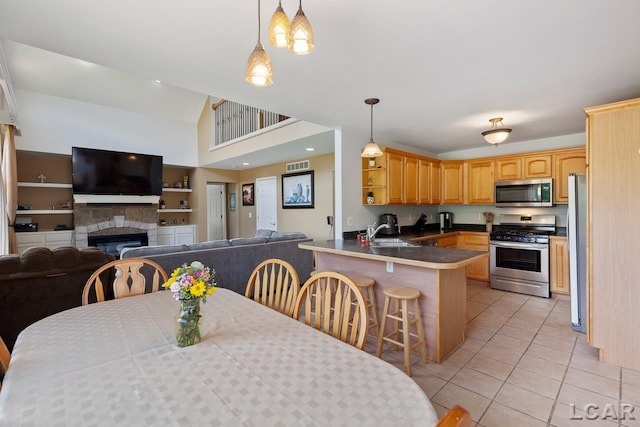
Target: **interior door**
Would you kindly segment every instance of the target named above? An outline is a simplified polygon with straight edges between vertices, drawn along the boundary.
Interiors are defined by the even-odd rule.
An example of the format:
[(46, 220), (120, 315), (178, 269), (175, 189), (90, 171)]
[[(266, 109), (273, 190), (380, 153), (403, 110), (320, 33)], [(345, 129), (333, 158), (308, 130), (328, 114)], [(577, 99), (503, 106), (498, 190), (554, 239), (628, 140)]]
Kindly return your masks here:
[(277, 187), (276, 176), (271, 177), (259, 178), (256, 179), (255, 193), (256, 211), (256, 229), (277, 230)]
[(215, 183), (207, 183), (207, 241), (226, 239), (226, 189), (225, 184)]

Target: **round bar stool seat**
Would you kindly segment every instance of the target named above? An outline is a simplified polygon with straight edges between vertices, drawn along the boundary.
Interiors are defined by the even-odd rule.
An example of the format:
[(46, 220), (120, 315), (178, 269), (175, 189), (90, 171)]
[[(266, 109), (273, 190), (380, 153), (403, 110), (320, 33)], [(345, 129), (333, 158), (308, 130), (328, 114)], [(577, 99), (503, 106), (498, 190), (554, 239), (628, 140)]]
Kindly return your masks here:
[(377, 313), (377, 305), (374, 287), (375, 282), (372, 278), (361, 276), (348, 276), (361, 290), (367, 304), (367, 308), (370, 314), (369, 319), (368, 333), (372, 335), (376, 339), (378, 339), (379, 331), (379, 325)]
[[(420, 310), (419, 303), (420, 291), (414, 288), (403, 286), (392, 286), (383, 288), (385, 299), (382, 318), (380, 326), (377, 353), (377, 357), (381, 356), (384, 343), (390, 343), (404, 350), (405, 372), (411, 377), (411, 354), (415, 349), (419, 349), (421, 357), (424, 362), (428, 362), (428, 357), (423, 325)], [(392, 332), (385, 336), (385, 331), (387, 319), (392, 320)], [(409, 311), (409, 302), (413, 301), (413, 311)], [(410, 328), (412, 324), (415, 324), (415, 332), (411, 332)], [(390, 313), (390, 307), (392, 302), (394, 302), (395, 307)], [(411, 343), (412, 338), (415, 342)]]

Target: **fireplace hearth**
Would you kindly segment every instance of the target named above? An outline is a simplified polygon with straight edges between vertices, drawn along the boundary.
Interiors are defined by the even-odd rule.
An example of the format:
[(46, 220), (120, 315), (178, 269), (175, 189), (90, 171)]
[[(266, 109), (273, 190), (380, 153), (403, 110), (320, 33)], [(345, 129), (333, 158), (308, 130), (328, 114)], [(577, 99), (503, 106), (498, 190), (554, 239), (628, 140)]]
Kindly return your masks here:
[(113, 255), (117, 258), (120, 258), (121, 250), (127, 247), (131, 247), (148, 246), (148, 237), (147, 233), (133, 233), (129, 234), (104, 235), (96, 236), (88, 236), (88, 246), (94, 246), (108, 253)]

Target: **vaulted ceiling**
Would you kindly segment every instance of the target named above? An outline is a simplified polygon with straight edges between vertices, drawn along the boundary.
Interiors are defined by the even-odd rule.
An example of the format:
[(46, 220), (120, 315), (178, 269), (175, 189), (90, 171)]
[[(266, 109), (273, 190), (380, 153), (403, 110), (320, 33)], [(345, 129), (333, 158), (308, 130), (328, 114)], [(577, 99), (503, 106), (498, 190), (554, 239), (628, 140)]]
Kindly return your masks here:
[[(484, 146), (480, 132), (489, 128), (489, 118), (500, 116), (513, 131), (509, 143), (584, 131), (584, 107), (640, 96), (640, 24), (640, 3), (636, 0), (565, 0), (561, 1), (465, 0), (456, 1), (412, 0), (403, 2), (371, 1), (306, 0), (301, 4), (314, 29), (316, 49), (310, 55), (297, 56), (268, 44), (267, 28), (277, 0), (262, 1), (262, 40), (273, 64), (275, 82), (270, 88), (255, 88), (244, 82), (245, 65), (257, 39), (257, 2), (232, 0), (194, 0), (187, 2), (113, 0), (108, 2), (31, 0), (23, 1), (0, 0), (0, 33), (15, 88), (46, 93), (196, 123), (206, 95), (238, 101), (329, 127), (341, 127), (369, 135), (369, 107), (362, 101), (370, 96), (382, 99), (375, 108), (374, 137), (382, 145), (395, 142), (436, 153)], [(299, 4), (293, 0), (281, 1), (291, 19)], [(155, 78), (166, 83), (159, 92)]]

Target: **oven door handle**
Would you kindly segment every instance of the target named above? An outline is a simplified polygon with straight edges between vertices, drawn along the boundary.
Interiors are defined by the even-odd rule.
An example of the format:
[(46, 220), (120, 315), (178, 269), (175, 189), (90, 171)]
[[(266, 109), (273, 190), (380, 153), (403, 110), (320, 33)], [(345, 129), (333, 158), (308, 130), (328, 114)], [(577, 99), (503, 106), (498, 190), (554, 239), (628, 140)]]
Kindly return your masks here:
[(496, 247), (514, 248), (521, 249), (539, 250), (543, 250), (548, 248), (547, 244), (526, 243), (512, 242), (514, 243), (506, 242), (497, 242), (493, 241), (489, 244)]

